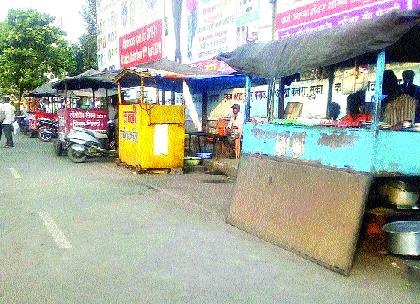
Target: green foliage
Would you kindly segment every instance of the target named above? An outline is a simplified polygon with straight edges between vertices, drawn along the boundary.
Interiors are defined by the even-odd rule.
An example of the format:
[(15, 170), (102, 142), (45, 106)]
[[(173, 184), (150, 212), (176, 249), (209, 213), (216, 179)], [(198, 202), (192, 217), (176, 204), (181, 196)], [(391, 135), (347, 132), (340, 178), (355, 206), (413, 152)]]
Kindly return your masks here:
[(30, 9), (29, 10), (13, 9), (8, 12), (6, 20), (0, 24), (0, 87), (3, 92), (9, 92), (14, 91), (19, 95), (19, 99), (25, 91), (33, 89), (46, 81), (46, 75), (51, 73), (58, 77), (62, 77), (67, 73), (75, 70), (75, 64), (70, 47), (64, 37), (64, 32), (58, 28), (52, 25), (55, 17)]
[(89, 69), (97, 69), (97, 21), (96, 4), (96, 0), (86, 0), (86, 4), (82, 8), (81, 14), (85, 22), (86, 33), (79, 38), (79, 44), (73, 45), (73, 51), (74, 57), (76, 61), (76, 70), (75, 74), (79, 74)]

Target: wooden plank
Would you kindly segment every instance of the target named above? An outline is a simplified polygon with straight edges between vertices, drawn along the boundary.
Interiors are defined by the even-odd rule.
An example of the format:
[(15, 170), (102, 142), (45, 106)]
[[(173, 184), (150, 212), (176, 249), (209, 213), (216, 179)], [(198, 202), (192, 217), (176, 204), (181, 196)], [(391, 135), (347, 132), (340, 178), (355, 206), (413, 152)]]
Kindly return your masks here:
[(248, 156), (244, 156), (241, 160), (239, 168), (235, 193), (227, 218), (227, 222), (263, 239), (301, 254), (323, 265), (341, 273), (348, 274), (351, 268), (368, 190), (372, 179), (367, 175), (342, 171), (301, 163)]

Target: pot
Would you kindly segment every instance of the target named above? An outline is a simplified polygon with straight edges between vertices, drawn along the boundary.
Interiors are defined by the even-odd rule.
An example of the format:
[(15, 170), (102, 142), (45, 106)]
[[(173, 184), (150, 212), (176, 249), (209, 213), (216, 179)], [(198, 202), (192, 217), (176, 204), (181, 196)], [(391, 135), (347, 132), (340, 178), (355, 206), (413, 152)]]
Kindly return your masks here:
[(382, 187), (381, 192), (384, 196), (386, 196), (389, 202), (399, 208), (403, 209), (416, 207), (417, 202), (419, 199), (420, 194), (410, 185), (402, 181), (396, 181), (385, 185)]
[(201, 158), (197, 157), (193, 157), (187, 156), (188, 157), (184, 157), (184, 162), (186, 166), (196, 166), (200, 164), (201, 162)]
[(202, 159), (211, 159), (212, 157), (212, 153), (206, 152), (198, 152), (197, 151), (196, 156)]
[(384, 225), (382, 228), (385, 233), (386, 237), (386, 246), (388, 251), (393, 254), (415, 256), (420, 256), (420, 221), (395, 221)]

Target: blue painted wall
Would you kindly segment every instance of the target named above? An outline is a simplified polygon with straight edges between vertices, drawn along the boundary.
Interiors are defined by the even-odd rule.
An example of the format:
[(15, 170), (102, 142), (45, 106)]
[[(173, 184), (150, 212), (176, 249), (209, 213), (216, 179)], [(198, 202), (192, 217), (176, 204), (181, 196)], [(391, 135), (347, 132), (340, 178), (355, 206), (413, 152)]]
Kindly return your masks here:
[(381, 173), (385, 172), (412, 175), (420, 175), (420, 153), (416, 153), (420, 148), (420, 132), (379, 131), (378, 136), (375, 138), (375, 132), (369, 129), (322, 127), (313, 127), (267, 124), (254, 125), (248, 122), (244, 127), (243, 152), (247, 154), (259, 154), (277, 157), (286, 157), (313, 162), (326, 166), (362, 172)]

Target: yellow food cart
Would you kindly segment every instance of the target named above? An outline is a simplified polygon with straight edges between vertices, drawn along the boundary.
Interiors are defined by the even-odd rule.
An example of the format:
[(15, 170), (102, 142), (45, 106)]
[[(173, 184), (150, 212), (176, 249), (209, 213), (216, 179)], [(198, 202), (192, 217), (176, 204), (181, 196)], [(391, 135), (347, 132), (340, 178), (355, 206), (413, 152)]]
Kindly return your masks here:
[[(184, 154), (185, 116), (184, 105), (177, 105), (153, 104), (145, 101), (144, 86), (158, 86), (155, 76), (146, 71), (133, 69), (124, 69), (114, 79), (118, 86), (119, 104), (118, 108), (119, 150), (119, 160), (123, 163), (145, 171), (157, 169), (163, 169), (174, 170), (183, 168)], [(123, 101), (122, 91), (122, 87), (129, 82), (132, 87), (134, 79), (140, 87), (140, 98), (136, 100), (136, 103), (128, 104)], [(130, 81), (123, 81), (130, 78)]]

